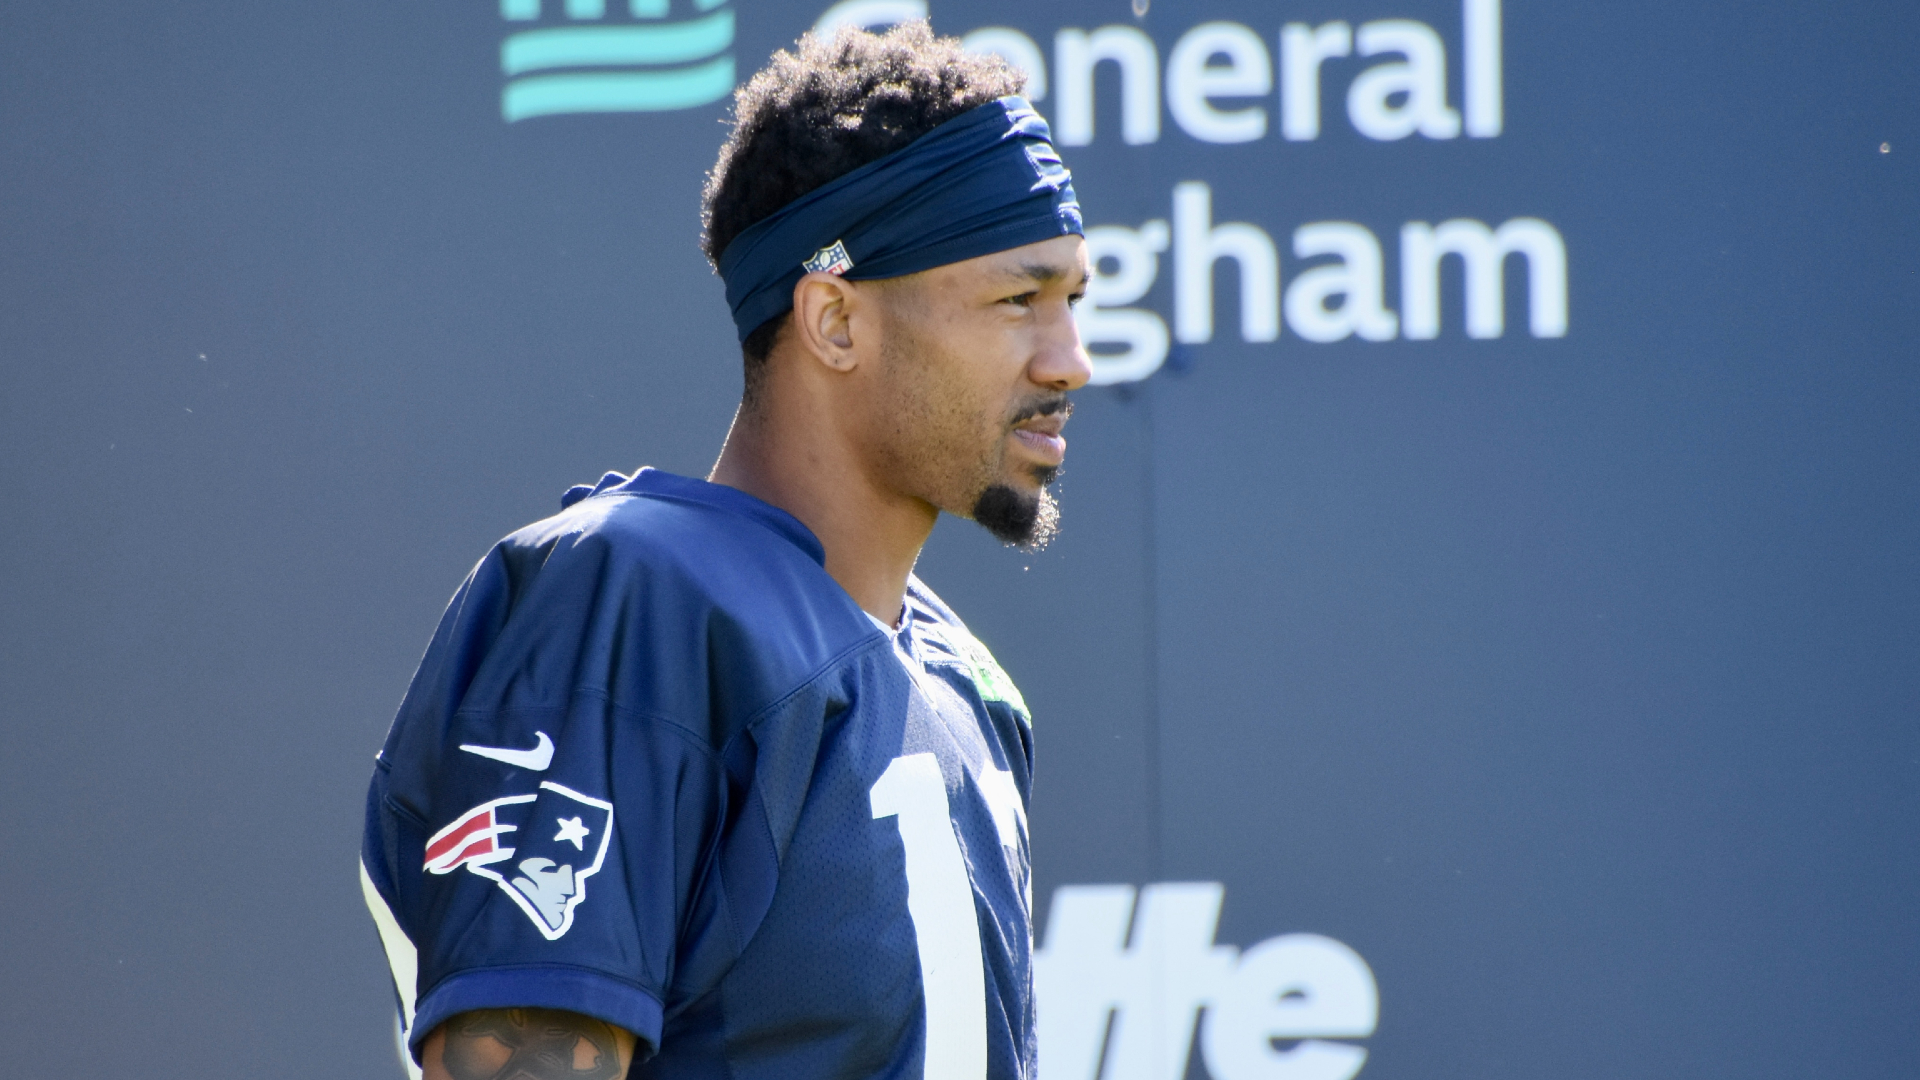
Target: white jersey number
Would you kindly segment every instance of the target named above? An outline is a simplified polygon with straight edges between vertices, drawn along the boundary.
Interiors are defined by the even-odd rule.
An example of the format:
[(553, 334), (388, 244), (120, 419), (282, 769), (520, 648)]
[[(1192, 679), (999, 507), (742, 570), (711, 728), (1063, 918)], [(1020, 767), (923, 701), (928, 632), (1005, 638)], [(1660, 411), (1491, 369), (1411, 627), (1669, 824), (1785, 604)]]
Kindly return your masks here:
[(904, 849), (909, 913), (914, 926), (926, 1011), (924, 1080), (982, 1080), (986, 1073), (985, 989), (978, 923), (971, 884), (950, 819), (946, 788), (936, 757), (929, 752), (895, 758), (870, 792), (873, 818), (895, 817)]

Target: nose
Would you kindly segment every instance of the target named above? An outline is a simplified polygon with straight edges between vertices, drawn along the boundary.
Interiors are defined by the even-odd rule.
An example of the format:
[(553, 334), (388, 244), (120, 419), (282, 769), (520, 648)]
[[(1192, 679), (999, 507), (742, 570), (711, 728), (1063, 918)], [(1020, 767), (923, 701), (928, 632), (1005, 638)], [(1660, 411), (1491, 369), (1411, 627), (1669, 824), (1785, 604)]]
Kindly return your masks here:
[(1047, 320), (1035, 355), (1029, 366), (1029, 379), (1035, 383), (1053, 390), (1062, 391), (1078, 390), (1089, 382), (1092, 372), (1091, 358), (1082, 344), (1077, 323), (1070, 308), (1063, 303), (1059, 307), (1058, 316)]

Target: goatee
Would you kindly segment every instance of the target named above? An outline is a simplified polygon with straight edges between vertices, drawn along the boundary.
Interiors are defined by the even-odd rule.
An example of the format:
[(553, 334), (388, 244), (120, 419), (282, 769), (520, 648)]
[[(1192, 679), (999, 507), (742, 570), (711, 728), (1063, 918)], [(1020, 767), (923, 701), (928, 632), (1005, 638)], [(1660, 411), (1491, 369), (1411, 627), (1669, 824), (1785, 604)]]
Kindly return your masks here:
[(1023, 492), (1008, 484), (993, 484), (983, 491), (972, 510), (973, 519), (1005, 544), (1032, 553), (1043, 551), (1057, 535), (1059, 527), (1059, 509), (1051, 493), (1043, 486), (1031, 492)]

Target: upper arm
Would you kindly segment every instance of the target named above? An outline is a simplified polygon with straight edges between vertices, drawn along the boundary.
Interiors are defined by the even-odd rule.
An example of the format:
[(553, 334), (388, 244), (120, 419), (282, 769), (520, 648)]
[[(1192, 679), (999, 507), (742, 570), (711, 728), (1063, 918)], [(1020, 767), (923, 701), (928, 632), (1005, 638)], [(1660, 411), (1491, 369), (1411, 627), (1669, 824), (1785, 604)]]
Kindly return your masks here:
[(483, 1009), (456, 1015), (434, 1031), (421, 1046), (424, 1080), (625, 1080), (634, 1055), (635, 1037), (629, 1032), (583, 1014), (547, 1009)]
[[(410, 690), (373, 778), (363, 856), (373, 889), (393, 926), (389, 948), (412, 1047), (453, 1017), (503, 1008), (546, 1008), (595, 1016), (657, 1046), (669, 980), (679, 961), (680, 931), (707, 897), (695, 890), (723, 810), (724, 774), (705, 743), (685, 727), (628, 706), (635, 669), (656, 673), (664, 684), (706, 686), (701, 672), (683, 662), (677, 671), (655, 656), (659, 624), (625, 599), (635, 590), (599, 582), (613, 571), (595, 563), (550, 565), (522, 592), (507, 630), (488, 635), (459, 626), (444, 641), (475, 640), (473, 669), (443, 693), (421, 684)], [(480, 612), (497, 600), (490, 593), (467, 598), (462, 612)], [(502, 588), (494, 575), (475, 574), (476, 593)], [(445, 667), (438, 641), (422, 670)]]

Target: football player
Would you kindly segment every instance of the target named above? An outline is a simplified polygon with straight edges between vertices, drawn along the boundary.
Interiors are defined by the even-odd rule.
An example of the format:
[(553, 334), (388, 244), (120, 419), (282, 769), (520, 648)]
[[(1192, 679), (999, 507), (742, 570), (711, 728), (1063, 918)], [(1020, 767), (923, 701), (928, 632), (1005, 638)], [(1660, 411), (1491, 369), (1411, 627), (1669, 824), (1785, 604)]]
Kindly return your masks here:
[(1021, 695), (990, 654), (911, 570), (941, 510), (974, 520), (1011, 545), (1044, 546), (1057, 522), (1048, 486), (1062, 463), (1069, 394), (1091, 375), (1071, 311), (1089, 281), (1079, 206), (1044, 123), (1019, 96), (1023, 77), (998, 58), (968, 54), (918, 23), (880, 35), (851, 30), (780, 53), (736, 94), (734, 124), (704, 191), (705, 249), (722, 276), (745, 358), (745, 394), (715, 467), (704, 481), (645, 469), (568, 491), (560, 513), (501, 540), (465, 581), (440, 624), (380, 754), (368, 799), (361, 880), (393, 969), (407, 1051), (433, 1080), (659, 1077), (782, 1080), (879, 1077), (1026, 1080), (1035, 1068), (1027, 827), (1033, 732)]

